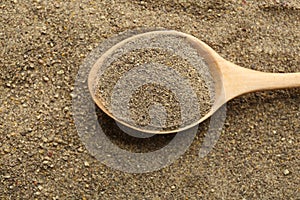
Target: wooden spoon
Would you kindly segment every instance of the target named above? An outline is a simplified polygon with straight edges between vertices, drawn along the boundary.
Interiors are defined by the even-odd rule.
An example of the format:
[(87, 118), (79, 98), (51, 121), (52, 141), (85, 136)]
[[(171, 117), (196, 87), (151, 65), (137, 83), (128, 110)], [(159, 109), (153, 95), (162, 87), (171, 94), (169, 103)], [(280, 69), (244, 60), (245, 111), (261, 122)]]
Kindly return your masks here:
[[(98, 106), (108, 115), (120, 123), (138, 131), (151, 133), (154, 134), (163, 134), (179, 132), (193, 127), (207, 119), (217, 111), (223, 104), (236, 97), (246, 93), (264, 90), (282, 89), (285, 88), (300, 87), (300, 73), (269, 73), (261, 72), (241, 67), (223, 58), (205, 43), (190, 35), (181, 32), (169, 30), (154, 31), (158, 34), (165, 34), (185, 37), (188, 44), (193, 46), (204, 59), (208, 66), (215, 83), (215, 100), (210, 112), (198, 120), (194, 123), (176, 130), (166, 131), (165, 130), (153, 131), (143, 130), (120, 121), (108, 111), (101, 100), (95, 96), (95, 85), (99, 68), (99, 63), (101, 63), (112, 50), (117, 48), (122, 42), (112, 47), (107, 53), (103, 54), (92, 68), (88, 78), (89, 89), (93, 99)], [(135, 35), (126, 39), (127, 42), (135, 39)], [(148, 33), (153, 35), (153, 31), (142, 34), (146, 37)]]

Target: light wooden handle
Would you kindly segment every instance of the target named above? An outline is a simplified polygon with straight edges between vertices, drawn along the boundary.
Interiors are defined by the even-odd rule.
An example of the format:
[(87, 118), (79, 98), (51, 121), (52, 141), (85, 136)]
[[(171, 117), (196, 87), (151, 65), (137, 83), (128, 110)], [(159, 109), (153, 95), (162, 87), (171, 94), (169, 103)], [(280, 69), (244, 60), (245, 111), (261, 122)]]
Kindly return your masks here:
[(300, 87), (300, 73), (271, 73), (261, 72), (241, 67), (230, 62), (226, 60), (226, 63), (222, 62), (221, 70), (223, 74), (223, 85), (225, 92), (225, 97), (226, 101), (243, 94), (256, 91), (278, 89)]

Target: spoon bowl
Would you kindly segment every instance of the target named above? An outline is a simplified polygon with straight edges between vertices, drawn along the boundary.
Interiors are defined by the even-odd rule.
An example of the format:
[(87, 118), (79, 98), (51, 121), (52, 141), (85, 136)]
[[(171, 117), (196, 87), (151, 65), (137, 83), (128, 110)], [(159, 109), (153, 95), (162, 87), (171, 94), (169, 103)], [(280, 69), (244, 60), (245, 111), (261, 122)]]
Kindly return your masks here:
[[(120, 123), (128, 127), (141, 132), (156, 134), (165, 134), (183, 131), (193, 127), (207, 119), (211, 116), (223, 105), (227, 102), (236, 97), (246, 93), (264, 90), (282, 89), (285, 88), (300, 87), (300, 73), (271, 73), (261, 72), (241, 67), (223, 58), (209, 46), (195, 37), (185, 33), (171, 30), (161, 30), (157, 31), (152, 31), (135, 35), (126, 39), (115, 45), (102, 55), (93, 66), (88, 77), (88, 84), (89, 90), (93, 99), (100, 109), (101, 109), (108, 115)], [(191, 123), (173, 130), (147, 130), (140, 127), (136, 127), (121, 120), (113, 114), (107, 109), (106, 104), (103, 100), (95, 95), (95, 92), (97, 88), (97, 81), (101, 73), (101, 67), (105, 62), (111, 56), (112, 52), (116, 50), (126, 43), (136, 40), (137, 38), (146, 37), (152, 34), (174, 36), (185, 38), (185, 42), (196, 50), (198, 54), (202, 57), (208, 68), (214, 83), (214, 98), (210, 111), (200, 118), (195, 120)]]

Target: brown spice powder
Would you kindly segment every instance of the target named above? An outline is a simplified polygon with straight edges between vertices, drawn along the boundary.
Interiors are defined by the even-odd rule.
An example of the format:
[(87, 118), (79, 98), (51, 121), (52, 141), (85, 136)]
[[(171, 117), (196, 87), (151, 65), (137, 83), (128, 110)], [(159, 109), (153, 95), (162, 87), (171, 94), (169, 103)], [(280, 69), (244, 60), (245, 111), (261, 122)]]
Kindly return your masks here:
[[(147, 129), (156, 129), (160, 127), (164, 130), (173, 130), (183, 126), (189, 125), (205, 115), (210, 110), (212, 103), (209, 93), (208, 86), (196, 69), (185, 59), (168, 51), (160, 49), (138, 49), (125, 54), (111, 64), (107, 69), (100, 77), (98, 86), (100, 87), (96, 91), (96, 96), (104, 101), (104, 105), (111, 111), (112, 92), (119, 79), (134, 68), (147, 64), (160, 64), (168, 67), (174, 70), (185, 80), (187, 80), (195, 93), (198, 101), (198, 109), (189, 109), (189, 116), (183, 119), (181, 107), (178, 96), (168, 88), (160, 84), (154, 83), (159, 80), (153, 80), (153, 83), (145, 84), (135, 90), (128, 103), (128, 107), (130, 115), (127, 119), (125, 117), (125, 122), (131, 125), (144, 127), (147, 126)], [(162, 105), (157, 110), (162, 111), (162, 114), (154, 113), (155, 118), (149, 115), (151, 106), (158, 104)], [(181, 95), (186, 95), (186, 91), (180, 91)], [(140, 76), (147, 76), (149, 75), (141, 73)], [(132, 81), (138, 77), (133, 77), (130, 77)], [(130, 87), (130, 82), (128, 82), (128, 87)], [(164, 72), (156, 72), (160, 74)], [(134, 123), (131, 122), (132, 119)]]

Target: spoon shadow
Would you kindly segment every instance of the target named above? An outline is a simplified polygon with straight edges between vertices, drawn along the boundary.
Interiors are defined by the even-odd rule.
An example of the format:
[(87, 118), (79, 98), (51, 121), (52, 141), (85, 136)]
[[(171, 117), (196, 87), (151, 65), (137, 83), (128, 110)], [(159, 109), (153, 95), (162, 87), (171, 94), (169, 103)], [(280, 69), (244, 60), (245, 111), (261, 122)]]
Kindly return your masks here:
[(168, 145), (170, 141), (174, 138), (177, 133), (167, 134), (161, 134), (151, 135), (151, 137), (144, 138), (142, 134), (144, 133), (139, 134), (135, 129), (134, 132), (138, 133), (134, 136), (130, 133), (125, 133), (131, 130), (127, 128), (122, 130), (118, 125), (115, 120), (110, 117), (99, 108), (95, 105), (97, 118), (99, 124), (103, 130), (105, 134), (110, 140), (114, 144), (125, 150), (137, 153), (141, 153), (152, 152), (162, 148), (167, 145)]

